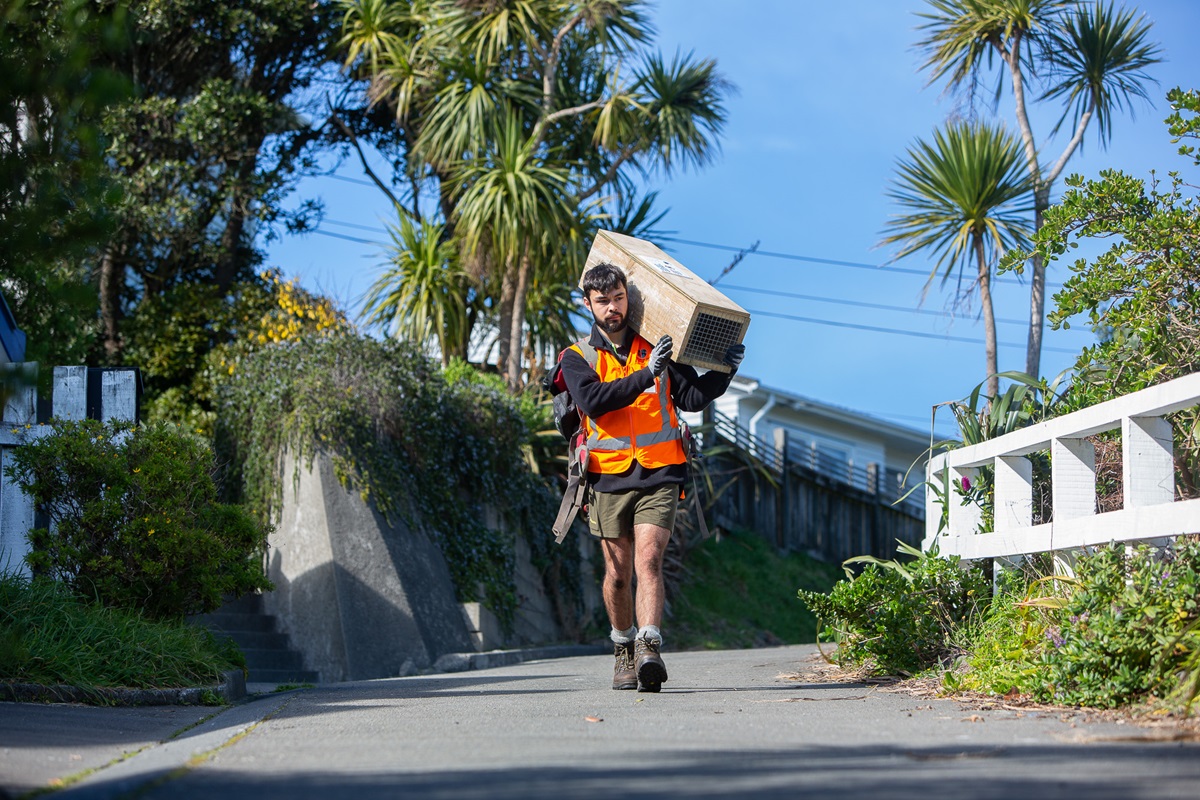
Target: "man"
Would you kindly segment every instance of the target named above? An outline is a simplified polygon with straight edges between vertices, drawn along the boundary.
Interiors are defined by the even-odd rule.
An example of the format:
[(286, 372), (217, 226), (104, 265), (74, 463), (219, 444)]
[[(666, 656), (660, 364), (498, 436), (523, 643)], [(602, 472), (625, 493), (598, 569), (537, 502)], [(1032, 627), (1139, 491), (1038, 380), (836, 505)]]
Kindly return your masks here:
[[(600, 539), (605, 565), (603, 596), (611, 626), (616, 658), (612, 688), (657, 692), (668, 677), (660, 652), (662, 637), (660, 629), (664, 600), (662, 567), (687, 469), (685, 446), (679, 430), (678, 411), (700, 411), (728, 388), (733, 373), (710, 371), (700, 377), (692, 367), (671, 362), (673, 341), (666, 335), (653, 346), (627, 325), (628, 297), (626, 278), (619, 268), (602, 262), (587, 271), (583, 281), (584, 303), (595, 319), (589, 342), (595, 353), (593, 368), (577, 343), (564, 354), (560, 365), (568, 389), (584, 416), (588, 451), (589, 530)], [(744, 345), (735, 345), (727, 352), (724, 362), (735, 370), (744, 357)], [(632, 578), (637, 573), (636, 605)]]

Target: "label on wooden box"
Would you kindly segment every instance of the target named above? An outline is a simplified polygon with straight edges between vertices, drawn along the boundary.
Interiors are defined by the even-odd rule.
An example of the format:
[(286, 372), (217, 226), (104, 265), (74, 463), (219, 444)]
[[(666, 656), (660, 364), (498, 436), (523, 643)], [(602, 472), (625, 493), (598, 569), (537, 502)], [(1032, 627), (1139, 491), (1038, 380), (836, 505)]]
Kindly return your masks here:
[(730, 368), (721, 363), (728, 348), (743, 341), (750, 319), (750, 314), (655, 245), (647, 241), (609, 231), (600, 231), (595, 238), (583, 272), (600, 263), (610, 263), (625, 272), (629, 293), (629, 324), (652, 344), (665, 334), (671, 336), (674, 343), (674, 360), (700, 368), (728, 372)]

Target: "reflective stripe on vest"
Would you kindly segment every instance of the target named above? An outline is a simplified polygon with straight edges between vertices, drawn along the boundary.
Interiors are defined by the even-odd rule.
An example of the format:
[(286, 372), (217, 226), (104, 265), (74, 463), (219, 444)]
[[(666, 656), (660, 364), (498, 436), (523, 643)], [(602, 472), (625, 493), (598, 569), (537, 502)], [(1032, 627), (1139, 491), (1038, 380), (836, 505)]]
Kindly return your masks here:
[[(665, 372), (656, 382), (656, 391), (648, 390), (640, 394), (631, 405), (585, 421), (589, 454), (589, 471), (607, 474), (619, 474), (628, 470), (635, 459), (644, 467), (653, 468), (686, 462), (676, 411), (670, 396), (669, 376)], [(597, 349), (596, 371), (601, 381), (608, 382), (630, 375), (647, 366), (651, 344), (639, 335), (633, 342), (625, 365), (609, 350)]]

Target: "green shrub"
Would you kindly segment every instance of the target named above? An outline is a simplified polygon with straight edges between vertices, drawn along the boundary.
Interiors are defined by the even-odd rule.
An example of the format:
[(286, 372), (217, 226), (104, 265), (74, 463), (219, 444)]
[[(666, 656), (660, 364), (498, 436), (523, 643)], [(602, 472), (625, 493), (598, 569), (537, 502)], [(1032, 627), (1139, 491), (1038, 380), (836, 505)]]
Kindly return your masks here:
[(1200, 642), (1194, 627), (1200, 611), (1200, 541), (1180, 539), (1162, 553), (1141, 544), (1128, 553), (1122, 543), (1100, 548), (1076, 563), (1078, 583), (1046, 634), (1052, 646), (1044, 648), (1045, 683), (1036, 692), (1042, 700), (1099, 707), (1113, 707), (1172, 692), (1180, 678), (1185, 679)]
[(900, 550), (914, 558), (906, 564), (864, 557), (847, 561), (867, 563), (860, 574), (837, 583), (828, 594), (802, 590), (797, 595), (825, 625), (822, 636), (837, 641), (836, 663), (849, 666), (864, 666), (875, 672), (889, 674), (913, 674), (934, 666), (951, 654), (951, 637), (957, 627), (970, 620), (986, 608), (990, 598), (989, 581), (977, 567), (962, 568), (957, 557), (943, 558), (900, 544)]
[(80, 600), (59, 583), (44, 579), (30, 579), (10, 573), (0, 573), (0, 682), (75, 686), (85, 688), (179, 688), (219, 684), (223, 671), (245, 667), (245, 660), (229, 639), (216, 639), (208, 630), (178, 621), (151, 621), (135, 611), (109, 608)]
[[(546, 574), (560, 574), (569, 568), (549, 533), (557, 501), (530, 469), (527, 446), (535, 406), (513, 399), (499, 382), (457, 362), (446, 373), (411, 344), (379, 341), (355, 334), (301, 339), (265, 347), (235, 364), (230, 380), (219, 388), (217, 446), (228, 471), (222, 483), (233, 499), (243, 500), (263, 522), (274, 519), (281, 506), (286, 483), (279, 476), (281, 454), (288, 450), (309, 464), (319, 451), (329, 455), (339, 480), (392, 521), (401, 519), (426, 532), (444, 553), (460, 601), (482, 601), (506, 624), (512, 620), (517, 601), (514, 579), (515, 546), (511, 535), (487, 518), (489, 509), (499, 510), (510, 531), (520, 531), (530, 543), (535, 564)], [(579, 605), (577, 592), (554, 599), (563, 607)]]
[(53, 421), (50, 434), (15, 450), (8, 472), (49, 516), (50, 527), (31, 530), (29, 562), (33, 572), (63, 581), (77, 595), (113, 607), (136, 609), (155, 619), (177, 618), (218, 608), (225, 594), (239, 594), (270, 587), (261, 565), (267, 531), (240, 508), (217, 503), (211, 452), (201, 440), (167, 424), (136, 426), (127, 422)]

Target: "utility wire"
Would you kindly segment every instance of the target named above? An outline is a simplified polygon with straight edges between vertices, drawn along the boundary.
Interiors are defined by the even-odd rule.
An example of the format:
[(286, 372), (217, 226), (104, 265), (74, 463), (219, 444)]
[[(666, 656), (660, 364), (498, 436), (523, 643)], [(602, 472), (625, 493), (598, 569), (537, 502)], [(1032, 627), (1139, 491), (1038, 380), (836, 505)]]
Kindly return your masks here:
[[(984, 340), (975, 338), (882, 327), (828, 320), (771, 312), (747, 309), (750, 314), (778, 318), (787, 320), (874, 332), (894, 334), (948, 341), (975, 344), (985, 344)], [(1079, 350), (1044, 346), (1043, 351), (1059, 352), (1070, 354), (1077, 354)], [(996, 342), (998, 346), (1017, 348), (1023, 348), (1027, 346), (1023, 343)]]
[[(883, 271), (928, 276), (929, 272), (920, 270), (874, 264), (827, 259), (796, 254), (761, 250), (753, 250), (754, 255), (791, 260), (877, 271)], [(733, 252), (741, 252), (744, 248), (666, 236), (661, 236), (657, 239), (662, 241)], [(998, 277), (993, 280), (1000, 282), (1020, 284), (1020, 281)], [(1047, 282), (1046, 286), (1061, 287), (1062, 283)]]
[[(850, 300), (764, 289), (726, 284), (722, 287), (727, 290), (743, 291), (760, 294), (865, 308), (901, 312), (955, 319), (955, 315), (942, 311), (923, 309)], [(1029, 321), (1004, 318), (996, 318), (995, 322), (1027, 326)]]
[[(747, 310), (752, 314), (814, 324), (940, 340), (976, 344), (985, 344), (982, 339), (875, 326), (805, 317), (774, 312)], [(931, 314), (944, 314), (938, 312), (835, 299), (729, 285), (724, 288), (855, 306)], [(313, 233), (364, 244), (370, 244), (385, 247), (385, 243), (316, 229)], [(372, 231), (377, 229), (357, 224), (326, 219), (328, 223)], [(1075, 354), (1077, 350), (1044, 346), (1042, 351)], [(1025, 344), (998, 342), (998, 346), (1017, 348), (1026, 346)], [(1017, 324), (1027, 324), (1013, 320), (1003, 320)]]

